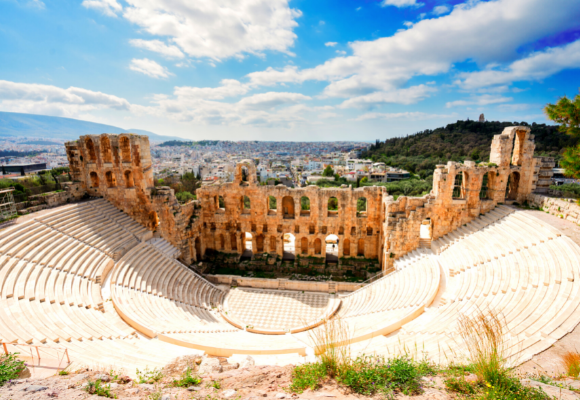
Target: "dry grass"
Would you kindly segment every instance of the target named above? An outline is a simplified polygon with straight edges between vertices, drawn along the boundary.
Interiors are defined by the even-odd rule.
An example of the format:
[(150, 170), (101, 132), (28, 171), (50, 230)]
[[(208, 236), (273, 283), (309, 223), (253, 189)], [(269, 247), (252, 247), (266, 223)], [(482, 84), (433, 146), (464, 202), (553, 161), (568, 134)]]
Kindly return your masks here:
[(562, 362), (568, 376), (574, 377), (578, 377), (580, 373), (580, 353), (570, 351), (565, 353), (565, 354), (561, 356)]
[(475, 373), (480, 381), (490, 383), (500, 382), (510, 372), (507, 366), (506, 349), (504, 342), (504, 330), (505, 323), (495, 312), (491, 311), (484, 312), (480, 311), (471, 317), (461, 316), (458, 321), (458, 326), (459, 332), (466, 345), (470, 355), (470, 360), (474, 367)]
[(336, 376), (348, 365), (351, 359), (350, 347), (352, 335), (348, 328), (348, 324), (339, 318), (327, 320), (317, 328), (309, 331), (310, 340), (314, 343), (315, 350), (315, 354), (319, 355), (321, 361), (331, 376)]

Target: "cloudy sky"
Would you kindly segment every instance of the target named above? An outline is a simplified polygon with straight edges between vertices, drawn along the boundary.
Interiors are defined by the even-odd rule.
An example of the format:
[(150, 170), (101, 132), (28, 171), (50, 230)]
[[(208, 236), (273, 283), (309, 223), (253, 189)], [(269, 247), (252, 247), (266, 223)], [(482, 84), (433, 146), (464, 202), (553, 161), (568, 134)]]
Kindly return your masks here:
[(397, 0), (87, 0), (0, 0), (0, 110), (76, 118), (192, 139), (267, 140), (371, 140), (403, 135), (467, 118), (476, 119), (482, 111), (488, 120), (546, 122), (541, 107), (565, 95), (574, 97), (580, 86), (580, 0), (501, 0), (491, 1)]

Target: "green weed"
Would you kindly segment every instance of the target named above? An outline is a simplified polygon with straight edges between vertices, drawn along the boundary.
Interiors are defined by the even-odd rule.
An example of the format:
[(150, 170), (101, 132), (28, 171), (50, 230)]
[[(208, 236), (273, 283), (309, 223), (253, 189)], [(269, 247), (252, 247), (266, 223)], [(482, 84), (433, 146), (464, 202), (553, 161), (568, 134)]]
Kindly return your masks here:
[(192, 370), (189, 366), (181, 376), (180, 379), (176, 380), (174, 379), (172, 383), (173, 386), (186, 388), (191, 386), (195, 386), (201, 383), (201, 379), (198, 375), (193, 375)]
[(0, 386), (2, 386), (7, 382), (13, 379), (18, 378), (19, 373), (26, 368), (26, 364), (22, 361), (17, 359), (17, 355), (20, 353), (10, 353), (6, 354), (0, 354)]
[(86, 386), (84, 390), (91, 395), (95, 395), (103, 397), (112, 398), (116, 398), (118, 397), (110, 392), (110, 385), (104, 386), (100, 379), (95, 381), (88, 381)]
[(320, 362), (318, 363), (311, 363), (300, 365), (295, 367), (292, 374), (292, 382), (290, 386), (290, 391), (298, 393), (302, 393), (305, 389), (309, 388), (313, 391), (319, 387), (319, 383), (327, 374), (327, 368)]
[(155, 383), (159, 381), (164, 377), (161, 370), (157, 368), (150, 370), (147, 366), (143, 372), (138, 369), (136, 371), (138, 383), (143, 384), (141, 383), (151, 384)]

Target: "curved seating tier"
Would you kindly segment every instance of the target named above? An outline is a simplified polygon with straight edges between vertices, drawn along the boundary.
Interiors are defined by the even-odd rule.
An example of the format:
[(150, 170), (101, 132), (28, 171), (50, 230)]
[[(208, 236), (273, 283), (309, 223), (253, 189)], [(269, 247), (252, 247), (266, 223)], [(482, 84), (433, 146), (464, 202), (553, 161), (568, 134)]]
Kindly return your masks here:
[[(99, 210), (100, 214), (91, 214), (93, 219), (110, 221), (118, 226), (114, 231), (128, 236), (127, 227), (131, 227), (132, 231), (130, 235), (136, 244), (135, 234), (146, 236), (142, 229), (135, 228), (136, 222), (128, 222), (121, 216), (118, 220), (124, 227), (120, 228), (115, 218), (103, 218), (102, 213), (106, 212), (107, 204), (101, 200), (57, 208), (36, 218), (20, 223), (0, 231), (0, 341), (16, 344), (45, 345), (39, 348), (42, 357), (55, 358), (55, 352), (50, 347), (66, 348), (74, 362), (81, 365), (105, 366), (122, 366), (129, 368), (160, 367), (183, 353), (185, 349), (162, 342), (140, 339), (135, 330), (121, 319), (110, 302), (103, 301), (100, 282), (114, 263), (106, 243), (111, 243), (107, 237), (99, 238), (97, 230), (93, 231), (95, 238), (89, 241), (80, 236), (75, 237), (70, 230), (60, 230), (53, 227), (53, 221), (63, 215), (73, 218), (71, 213), (79, 214), (87, 210)], [(79, 223), (83, 224), (85, 220), (81, 218)]]
[[(523, 362), (547, 348), (573, 329), (580, 321), (580, 247), (571, 240), (543, 222), (525, 212), (515, 211), (478, 232), (452, 244), (441, 254), (441, 263), (444, 269), (449, 268), (447, 287), (441, 302), (442, 306), (428, 310), (418, 318), (405, 325), (398, 334), (387, 338), (377, 338), (358, 345), (361, 350), (380, 353), (418, 349), (443, 362), (467, 355), (467, 351), (458, 334), (458, 317), (493, 310), (504, 323), (506, 346), (513, 363)], [(471, 254), (489, 254), (490, 258), (474, 265), (459, 262), (468, 259), (471, 239), (477, 235), (480, 244)], [(507, 228), (521, 222), (519, 232)], [(456, 267), (466, 265), (465, 269)]]
[[(414, 263), (410, 264), (405, 268), (384, 277), (342, 298), (342, 306), (334, 318), (339, 318), (345, 325), (351, 343), (365, 340), (377, 336), (389, 334), (421, 315), (436, 297), (440, 286), (441, 272), (437, 261), (430, 256), (420, 258)], [(306, 332), (295, 335), (303, 341), (314, 347), (313, 338), (318, 337), (318, 333)], [(315, 329), (325, 329), (323, 326)]]
[(99, 249), (112, 258), (117, 259), (139, 242), (151, 237), (151, 233), (143, 227), (118, 210), (105, 200), (99, 199), (90, 202), (80, 203), (59, 209), (59, 211), (37, 217), (34, 220), (54, 231), (73, 238), (90, 246)]
[(182, 253), (178, 249), (169, 243), (169, 242), (162, 238), (153, 238), (146, 241), (147, 243), (152, 245), (158, 249), (162, 253), (171, 258), (177, 258)]

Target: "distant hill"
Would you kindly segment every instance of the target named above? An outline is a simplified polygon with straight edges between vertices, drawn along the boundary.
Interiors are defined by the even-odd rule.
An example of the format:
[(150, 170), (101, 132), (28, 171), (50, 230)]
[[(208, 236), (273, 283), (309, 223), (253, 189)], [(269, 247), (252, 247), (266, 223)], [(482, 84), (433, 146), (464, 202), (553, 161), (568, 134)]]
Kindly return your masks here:
[(432, 130), (427, 130), (403, 137), (388, 139), (382, 143), (379, 139), (366, 151), (361, 154), (362, 157), (384, 162), (388, 165), (405, 169), (418, 174), (422, 177), (431, 175), (437, 164), (444, 164), (448, 161), (463, 161), (467, 159), (478, 161), (489, 161), (491, 141), (494, 135), (501, 133), (505, 127), (517, 125), (529, 126), (536, 143), (535, 155), (559, 158), (564, 148), (576, 144), (579, 140), (559, 132), (557, 126), (551, 125), (521, 122), (497, 122), (458, 121), (452, 124)]
[(5, 112), (0, 112), (0, 136), (13, 136), (52, 139), (61, 139), (70, 140), (77, 139), (80, 135), (110, 133), (117, 134), (130, 132), (148, 136), (150, 140), (158, 141), (177, 140), (184, 140), (178, 137), (160, 135), (148, 131), (137, 129), (126, 129), (108, 125), (73, 119), (67, 118), (40, 115)]

